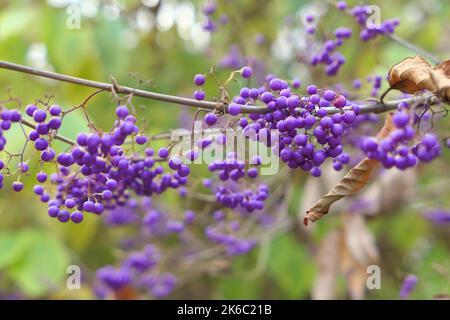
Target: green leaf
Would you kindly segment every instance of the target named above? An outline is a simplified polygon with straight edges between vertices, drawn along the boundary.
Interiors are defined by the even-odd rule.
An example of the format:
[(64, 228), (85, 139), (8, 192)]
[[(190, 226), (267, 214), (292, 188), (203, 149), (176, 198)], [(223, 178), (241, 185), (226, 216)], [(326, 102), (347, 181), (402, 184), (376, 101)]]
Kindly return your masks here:
[(34, 19), (34, 15), (33, 10), (17, 10), (16, 8), (12, 8), (4, 11), (0, 14), (0, 41), (3, 41), (9, 37), (19, 34), (25, 30), (30, 22)]
[(442, 294), (448, 294), (450, 291), (450, 282), (448, 276), (448, 270), (450, 270), (450, 258), (448, 254), (448, 248), (444, 245), (438, 243), (434, 243), (431, 247), (423, 256), (419, 263), (417, 263), (412, 271), (412, 273), (417, 275), (419, 279), (418, 285), (411, 295), (410, 299), (432, 299), (435, 295)]
[(221, 299), (259, 299), (263, 298), (262, 295), (263, 275), (256, 276), (250, 272), (251, 268), (255, 268), (255, 257), (251, 255), (252, 256), (243, 256), (238, 258), (233, 265), (233, 274), (221, 278), (217, 286), (219, 290)]
[(17, 261), (24, 253), (27, 248), (31, 242), (31, 238), (28, 232), (7, 231), (7, 232), (2, 231), (0, 235), (0, 269), (7, 267)]
[(60, 243), (58, 239), (48, 234), (40, 232), (33, 232), (29, 234), (32, 238), (32, 242), (20, 260), (11, 267), (8, 271), (10, 276), (27, 296), (40, 296), (50, 291), (51, 287), (59, 287), (62, 285), (65, 272), (69, 264), (69, 256), (64, 246)]
[(315, 272), (315, 268), (312, 257), (308, 254), (305, 247), (300, 245), (295, 239), (293, 235), (288, 234), (276, 240), (272, 244), (268, 264), (268, 268), (270, 273), (281, 290), (283, 294), (282, 298), (295, 299), (299, 299), (307, 297), (313, 281)]

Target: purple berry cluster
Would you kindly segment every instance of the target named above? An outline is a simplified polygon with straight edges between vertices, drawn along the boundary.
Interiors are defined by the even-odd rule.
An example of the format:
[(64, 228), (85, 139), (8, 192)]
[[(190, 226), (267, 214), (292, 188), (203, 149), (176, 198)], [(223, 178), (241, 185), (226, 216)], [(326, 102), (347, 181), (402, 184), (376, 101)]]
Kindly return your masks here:
[(360, 33), (360, 39), (363, 41), (368, 41), (376, 38), (377, 36), (385, 34), (391, 34), (395, 32), (395, 28), (399, 25), (400, 21), (398, 18), (392, 19), (388, 19), (382, 22), (378, 25), (370, 25), (368, 18), (374, 13), (370, 11), (370, 6), (364, 5), (356, 6), (350, 9), (350, 12), (358, 23), (363, 27)]
[(385, 168), (390, 168), (395, 167), (402, 170), (415, 166), (419, 160), (423, 162), (428, 162), (437, 157), (440, 153), (440, 145), (435, 135), (431, 133), (424, 134), (419, 143), (412, 145), (416, 136), (416, 131), (412, 125), (412, 118), (406, 104), (400, 103), (398, 111), (391, 117), (396, 128), (389, 136), (378, 142), (375, 138), (369, 137), (365, 138), (361, 147), (363, 152), (371, 159), (379, 160)]
[(370, 83), (371, 83), (372, 87), (370, 94), (373, 98), (374, 97), (378, 96), (380, 90), (382, 86), (383, 77), (379, 75), (375, 75), (373, 76), (368, 76), (367, 78), (367, 82)]
[(140, 289), (147, 292), (152, 296), (156, 298), (160, 298), (169, 294), (173, 289), (176, 283), (176, 278), (173, 274), (167, 273), (159, 273), (156, 269), (160, 261), (161, 254), (159, 250), (152, 245), (146, 245), (142, 251), (135, 251), (130, 253), (122, 262), (121, 266), (117, 268), (108, 265), (97, 270), (96, 277), (99, 283), (97, 290), (102, 287), (106, 292), (113, 291), (117, 291), (129, 285), (135, 289)]
[[(336, 49), (342, 46), (345, 40), (352, 36), (352, 29), (345, 27), (337, 27), (333, 33), (333, 37), (329, 37), (323, 41), (319, 48), (309, 59), (310, 65), (315, 66), (324, 65), (326, 75), (333, 76), (337, 74), (343, 64), (345, 64), (346, 58)], [(370, 6), (366, 5), (362, 5), (349, 8), (345, 1), (339, 1), (336, 5), (338, 10), (347, 12), (353, 16), (357, 22), (362, 28), (360, 32), (360, 39), (363, 41), (368, 41), (375, 38), (379, 35), (387, 34), (391, 34), (395, 32), (395, 28), (399, 25), (399, 19), (388, 19), (379, 24), (371, 24), (371, 17), (373, 13)], [(316, 34), (315, 18), (313, 14), (309, 14), (305, 16), (306, 25), (306, 34)]]
[[(307, 94), (302, 96), (294, 92), (289, 86), (287, 81), (269, 75), (264, 86), (257, 88), (242, 88), (239, 95), (233, 98), (233, 103), (240, 105), (255, 104), (260, 101), (268, 107), (269, 112), (265, 114), (250, 114), (248, 118), (240, 118), (239, 123), (244, 132), (254, 132), (259, 140), (267, 143), (290, 168), (308, 171), (314, 176), (321, 176), (320, 167), (328, 157), (335, 160), (337, 170), (349, 162), (349, 155), (343, 152), (342, 140), (346, 127), (354, 122), (359, 111), (359, 107), (351, 103), (341, 94), (329, 89), (319, 89), (314, 85), (310, 85), (306, 88)], [(331, 106), (341, 111), (329, 116), (327, 111)], [(344, 111), (345, 106), (349, 107)]]
[(312, 66), (325, 65), (325, 71), (326, 75), (330, 76), (334, 76), (338, 73), (340, 68), (345, 62), (345, 58), (339, 51), (335, 50), (344, 43), (344, 40), (350, 38), (352, 34), (352, 29), (344, 27), (338, 27), (334, 32), (334, 38), (329, 39), (324, 42), (320, 49), (318, 53), (314, 54), (310, 60), (310, 63)]
[[(9, 131), (13, 123), (19, 123), (22, 119), (20, 111), (14, 109), (10, 110), (5, 108), (0, 110), (0, 153), (5, 149), (7, 143), (7, 139), (4, 135), (4, 132)], [(2, 172), (7, 169), (5, 163), (0, 159), (0, 189), (4, 188), (3, 187), (4, 181), (4, 176)], [(19, 181), (15, 181), (12, 185), (13, 190), (17, 192), (21, 191), (23, 188), (23, 183)], [(25, 163), (19, 163), (18, 171), (21, 173), (25, 173), (28, 169), (28, 165)]]
[(119, 207), (106, 211), (104, 217), (104, 221), (106, 225), (114, 227), (119, 226), (131, 225), (139, 221), (139, 214), (138, 216), (134, 203), (137, 201), (134, 199), (130, 199), (125, 206)]
[(34, 142), (35, 149), (41, 153), (41, 160), (44, 162), (52, 161), (56, 155), (55, 151), (51, 147), (51, 143), (55, 134), (61, 126), (62, 122), (62, 110), (58, 105), (54, 105), (46, 109), (42, 109), (33, 104), (31, 104), (26, 107), (26, 114), (31, 117), (36, 123), (36, 129), (31, 131), (28, 136), (29, 140)]
[[(203, 86), (205, 83), (206, 79), (204, 75), (202, 74), (198, 74), (194, 76), (194, 83), (198, 86)], [(194, 92), (194, 98), (197, 100), (204, 100), (204, 99), (206, 95), (204, 91), (200, 89)]]
[[(258, 171), (257, 166), (262, 163), (257, 155), (250, 163), (254, 166), (247, 169), (245, 161), (238, 159), (236, 153), (232, 152), (223, 160), (217, 159), (208, 165), (209, 172), (217, 172), (221, 184), (217, 186), (215, 196), (217, 201), (223, 205), (230, 208), (242, 208), (249, 212), (263, 209), (264, 205), (264, 201), (268, 198), (269, 190), (265, 184), (261, 184), (253, 183), (249, 184), (245, 183), (248, 187), (244, 188), (239, 183), (242, 178), (247, 177), (250, 179), (254, 179), (258, 177)], [(211, 188), (211, 183), (207, 183), (207, 187)]]
[(225, 246), (227, 251), (227, 255), (232, 256), (242, 255), (247, 253), (255, 247), (256, 241), (249, 239), (240, 238), (237, 234), (241, 227), (240, 223), (236, 220), (229, 221), (225, 221), (223, 212), (221, 211), (214, 212), (214, 216), (217, 222), (215, 225), (208, 226), (205, 230), (205, 234), (207, 238), (215, 243)]
[[(187, 183), (187, 176), (190, 172), (189, 167), (173, 160), (169, 161), (169, 167), (175, 172), (166, 174), (163, 166), (156, 165), (153, 148), (146, 148), (143, 157), (134, 153), (128, 154), (122, 146), (126, 143), (135, 143), (139, 145), (147, 144), (147, 138), (139, 133), (139, 129), (136, 125), (136, 118), (129, 114), (127, 106), (120, 106), (115, 110), (118, 117), (114, 129), (107, 133), (100, 133), (94, 132), (89, 134), (81, 133), (77, 136), (77, 144), (73, 146), (69, 152), (62, 153), (57, 156), (56, 160), (59, 165), (59, 171), (51, 175), (50, 182), (55, 185), (57, 191), (53, 199), (48, 202), (48, 214), (62, 222), (67, 222), (69, 219), (76, 223), (82, 222), (84, 212), (102, 214), (107, 209), (112, 209), (125, 205), (133, 192), (140, 196), (150, 196), (154, 194), (159, 194), (170, 188), (177, 188)], [(45, 202), (49, 200), (43, 186), (37, 185), (34, 192)], [(168, 156), (168, 151), (162, 148), (158, 154), (163, 158)], [(46, 195), (45, 200), (42, 195)]]
[[(197, 263), (203, 267), (205, 263), (204, 257), (197, 262), (196, 256), (200, 256), (212, 246), (218, 251), (222, 259), (231, 259), (235, 256), (246, 254), (256, 246), (258, 239), (253, 232), (259, 232), (261, 227), (269, 227), (274, 221), (272, 214), (260, 210), (250, 213), (246, 211), (230, 210), (216, 210), (211, 213), (204, 212), (201, 217), (197, 218), (197, 213), (192, 210), (180, 211), (163, 208), (164, 204), (154, 204), (151, 197), (144, 197), (139, 200), (133, 199), (128, 200), (125, 206), (111, 210), (105, 216), (105, 221), (109, 226), (133, 228), (132, 237), (127, 239), (119, 245), (124, 252), (124, 257), (117, 266), (108, 265), (99, 269), (96, 275), (97, 280), (96, 293), (100, 298), (108, 298), (113, 293), (127, 287), (131, 288), (155, 298), (161, 298), (171, 293), (178, 282), (177, 265), (188, 263), (192, 265), (191, 272), (195, 272)], [(252, 228), (242, 228), (250, 215), (255, 223)], [(169, 243), (176, 246), (176, 250), (168, 250)], [(208, 187), (212, 187), (212, 181), (204, 182)], [(207, 245), (198, 247), (199, 242)], [(168, 268), (169, 273), (161, 271)]]
[(212, 213), (213, 222), (207, 225), (204, 229), (204, 234), (210, 241), (224, 247), (226, 256), (236, 256), (245, 254), (252, 250), (257, 245), (257, 239), (252, 235), (243, 231), (243, 225), (246, 221), (247, 217), (252, 217), (259, 227), (266, 227), (272, 225), (274, 217), (266, 212), (261, 210), (251, 213), (245, 210), (243, 211), (238, 211), (234, 210), (230, 211), (217, 210)]
[(219, 66), (222, 68), (227, 69), (237, 69), (243, 66), (246, 60), (241, 51), (238, 45), (231, 45), (229, 49), (229, 52), (223, 56), (219, 62)]
[(269, 197), (269, 191), (267, 185), (263, 184), (260, 184), (250, 188), (243, 189), (243, 190), (238, 187), (234, 187), (228, 186), (225, 184), (217, 188), (216, 197), (219, 203), (227, 207), (233, 208), (240, 207), (244, 208), (249, 212), (256, 210), (260, 210), (264, 208), (264, 201)]
[(158, 210), (152, 209), (145, 214), (142, 220), (142, 224), (146, 232), (150, 233), (152, 235), (158, 235), (160, 236), (174, 234), (182, 234), (185, 230), (186, 226), (192, 222), (193, 218), (189, 217), (187, 220), (185, 216), (184, 219), (178, 218), (176, 219), (165, 214)]
[(425, 162), (429, 162), (433, 160), (441, 154), (441, 147), (437, 138), (435, 134), (431, 133), (426, 133), (418, 144), (411, 149), (413, 153), (420, 161)]
[(315, 16), (312, 14), (308, 14), (307, 16), (306, 14), (305, 20), (307, 25), (306, 26), (306, 32), (311, 35), (315, 33), (316, 31), (316, 27), (314, 24), (315, 20)]
[(217, 19), (215, 15), (217, 11), (217, 5), (215, 1), (211, 0), (210, 0), (203, 6), (202, 10), (202, 14), (203, 13), (206, 19), (203, 23), (202, 26), (203, 30), (210, 32), (216, 32), (218, 28), (218, 24), (224, 25), (228, 24), (229, 21), (228, 16), (222, 13)]

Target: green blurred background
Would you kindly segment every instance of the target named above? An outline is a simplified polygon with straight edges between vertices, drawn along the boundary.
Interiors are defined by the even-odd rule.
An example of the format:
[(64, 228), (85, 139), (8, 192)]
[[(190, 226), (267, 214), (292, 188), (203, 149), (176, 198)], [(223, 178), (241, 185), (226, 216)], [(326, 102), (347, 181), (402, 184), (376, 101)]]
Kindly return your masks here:
[[(230, 45), (240, 45), (243, 53), (266, 63), (266, 71), (287, 78), (299, 77), (303, 83), (313, 82), (323, 86), (341, 83), (348, 85), (354, 79), (376, 73), (385, 75), (392, 64), (413, 53), (395, 43), (383, 38), (363, 44), (355, 36), (343, 46), (342, 52), (348, 59), (337, 78), (326, 78), (300, 64), (283, 39), (288, 30), (301, 29), (300, 15), (315, 10), (324, 10), (320, 28), (330, 31), (339, 26), (357, 26), (352, 20), (334, 10), (327, 12), (323, 1), (260, 1), (254, 0), (218, 1), (218, 11), (226, 13), (230, 21), (211, 36), (201, 31), (203, 1), (93, 1), (72, 1), (82, 12), (80, 28), (70, 29), (67, 24), (74, 13), (68, 9), (70, 1), (0, 0), (0, 59), (94, 80), (108, 82), (111, 74), (121, 84), (164, 93), (191, 96), (195, 89), (192, 80), (194, 74), (208, 72), (229, 50)], [(0, 194), (0, 297), (41, 298), (94, 298), (87, 283), (79, 290), (68, 290), (65, 286), (67, 265), (74, 264), (82, 266), (88, 284), (95, 269), (115, 260), (120, 231), (105, 227), (99, 217), (88, 217), (82, 225), (64, 225), (48, 218), (45, 205), (38, 202), (32, 191), (30, 178), (25, 190), (19, 194), (11, 192), (8, 181)], [(402, 278), (411, 272), (419, 277), (419, 285), (411, 297), (429, 299), (438, 294), (450, 294), (450, 244), (448, 227), (435, 227), (420, 214), (425, 207), (449, 208), (449, 151), (431, 165), (417, 170), (418, 177), (408, 187), (417, 195), (397, 208), (391, 208), (368, 222), (368, 228), (377, 240), (382, 268), (382, 290), (367, 290), (366, 299), (397, 299)], [(288, 208), (288, 215), (292, 217), (292, 228), (246, 256), (237, 258), (229, 271), (216, 275), (205, 275), (177, 289), (171, 297), (186, 298), (235, 298), (310, 299), (318, 271), (315, 253), (321, 241), (330, 231), (341, 229), (343, 221), (339, 215), (326, 217), (310, 233), (297, 225), (297, 217), (303, 214), (301, 201), (304, 197), (306, 176), (299, 173), (292, 179), (293, 199)], [(380, 1), (370, 1), (380, 7), (382, 19), (398, 17), (402, 20), (397, 34), (444, 58), (450, 53), (449, 32), (450, 3), (446, 1)], [(8, 99), (8, 93), (21, 99), (22, 107), (38, 98), (53, 96), (52, 101), (67, 108), (78, 104), (94, 90), (0, 69), (0, 100)], [(189, 108), (136, 98), (132, 101), (138, 109), (139, 119), (153, 134), (177, 127), (179, 118)], [(113, 104), (107, 94), (95, 96), (88, 108), (89, 114), (100, 128), (109, 128), (114, 120)], [(64, 123), (61, 133), (73, 139), (78, 132), (88, 130), (82, 113), (72, 113)], [(350, 298), (349, 282), (344, 275), (337, 275), (336, 298)], [(10, 151), (20, 151), (24, 141), (19, 129), (7, 134)], [(218, 95), (218, 88), (209, 80), (206, 89), (208, 99)], [(258, 33), (265, 34), (266, 42), (259, 46), (254, 40)], [(222, 70), (216, 72), (220, 79), (226, 78), (230, 71)], [(31, 159), (31, 176), (36, 172)], [(442, 131), (448, 136), (448, 128)]]

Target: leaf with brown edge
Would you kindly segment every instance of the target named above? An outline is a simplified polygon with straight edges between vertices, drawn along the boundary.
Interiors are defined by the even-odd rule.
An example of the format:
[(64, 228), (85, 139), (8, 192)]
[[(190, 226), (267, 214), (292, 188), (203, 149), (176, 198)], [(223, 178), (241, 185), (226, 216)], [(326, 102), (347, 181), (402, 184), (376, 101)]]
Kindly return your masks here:
[(419, 56), (405, 58), (390, 69), (388, 80), (391, 88), (399, 90), (406, 93), (415, 93), (422, 90), (428, 90), (442, 98), (443, 100), (450, 101), (450, 60), (443, 61), (436, 67), (431, 66), (425, 59)]
[[(323, 196), (306, 212), (306, 216), (303, 220), (304, 225), (307, 226), (309, 221), (313, 222), (319, 219), (324, 215), (328, 213), (330, 206), (335, 202), (345, 197), (356, 193), (365, 186), (366, 186), (375, 170), (379, 168), (380, 162), (377, 160), (365, 158), (360, 162), (345, 175), (327, 194)], [(379, 140), (386, 138), (395, 128), (392, 119), (392, 114), (388, 113), (383, 127), (378, 133), (376, 138)]]

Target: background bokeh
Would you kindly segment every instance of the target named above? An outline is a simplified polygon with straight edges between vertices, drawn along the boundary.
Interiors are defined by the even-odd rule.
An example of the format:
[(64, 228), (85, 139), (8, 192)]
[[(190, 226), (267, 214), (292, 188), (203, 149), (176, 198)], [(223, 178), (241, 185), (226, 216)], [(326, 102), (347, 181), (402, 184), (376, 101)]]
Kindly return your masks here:
[[(322, 14), (320, 28), (331, 31), (338, 26), (358, 27), (351, 19), (325, 6), (325, 1), (283, 1), (231, 0), (217, 1), (219, 10), (227, 15), (230, 22), (211, 35), (201, 29), (203, 1), (157, 0), (102, 1), (98, 0), (71, 1), (57, 0), (40, 1), (26, 0), (0, 1), (0, 59), (85, 78), (108, 82), (111, 75), (121, 84), (164, 93), (191, 96), (195, 89), (192, 80), (194, 74), (208, 72), (213, 65), (218, 65), (233, 45), (238, 46), (243, 54), (263, 63), (262, 72), (275, 73), (285, 78), (299, 77), (304, 84), (312, 82), (322, 86), (330, 86), (339, 83), (348, 86), (355, 77), (363, 79), (370, 74), (386, 74), (391, 65), (412, 53), (396, 43), (382, 37), (373, 42), (363, 43), (353, 36), (341, 50), (348, 60), (337, 77), (330, 78), (300, 63), (296, 57), (303, 48), (301, 15), (310, 12)], [(7, 182), (0, 194), (0, 298), (94, 298), (90, 285), (96, 268), (115, 261), (118, 255), (117, 244), (124, 231), (106, 227), (98, 216), (89, 217), (80, 225), (62, 224), (48, 218), (45, 205), (39, 202), (32, 192), (33, 184), (30, 177), (23, 193), (13, 193)], [(381, 290), (366, 290), (364, 297), (370, 299), (397, 299), (402, 280), (407, 274), (414, 274), (420, 279), (412, 298), (430, 299), (439, 294), (450, 294), (450, 226), (436, 226), (422, 215), (428, 208), (450, 208), (449, 171), (450, 153), (446, 149), (442, 156), (433, 163), (384, 180), (368, 197), (383, 204), (365, 219), (362, 237), (374, 235), (382, 274)], [(170, 298), (199, 298), (306, 299), (329, 287), (320, 288), (317, 279), (325, 272), (320, 266), (329, 262), (318, 256), (324, 240), (334, 231), (345, 232), (351, 213), (331, 214), (306, 231), (298, 222), (308, 201), (312, 202), (326, 190), (312, 184), (306, 174), (299, 172), (291, 176), (289, 183), (292, 194), (287, 209), (292, 225), (282, 233), (264, 242), (249, 254), (235, 259), (229, 269), (217, 274), (205, 274), (176, 289)], [(401, 21), (397, 34), (443, 58), (448, 57), (450, 46), (448, 41), (450, 8), (449, 1), (381, 1), (370, 1), (380, 7), (382, 18), (399, 17)], [(0, 101), (9, 96), (20, 97), (22, 107), (38, 99), (48, 99), (66, 108), (77, 105), (94, 90), (87, 88), (0, 69)], [(180, 117), (195, 113), (190, 108), (134, 98), (140, 121), (152, 134), (178, 127)], [(109, 128), (114, 120), (114, 105), (107, 93), (95, 97), (89, 105), (88, 112), (99, 128)], [(357, 293), (365, 278), (327, 271), (336, 284), (334, 298), (358, 297)], [(61, 133), (73, 139), (78, 132), (88, 130), (82, 113), (73, 113), (64, 122)], [(82, 265), (84, 280), (81, 290), (68, 290), (65, 285), (67, 265)], [(82, 12), (80, 28), (70, 29), (70, 3), (79, 4)], [(18, 129), (7, 134), (14, 151), (20, 152), (24, 138)], [(217, 97), (219, 90), (212, 80), (206, 86), (207, 98)], [(226, 78), (231, 71), (219, 68), (216, 74), (221, 79)], [(176, 196), (166, 206), (180, 206)], [(348, 273), (360, 267), (349, 261)], [(265, 36), (265, 42), (258, 44), (255, 38)], [(30, 159), (30, 176), (36, 172)], [(155, 147), (163, 146), (163, 142), (156, 142)], [(325, 174), (322, 180), (333, 179)], [(31, 150), (26, 156), (32, 158)]]

